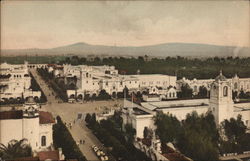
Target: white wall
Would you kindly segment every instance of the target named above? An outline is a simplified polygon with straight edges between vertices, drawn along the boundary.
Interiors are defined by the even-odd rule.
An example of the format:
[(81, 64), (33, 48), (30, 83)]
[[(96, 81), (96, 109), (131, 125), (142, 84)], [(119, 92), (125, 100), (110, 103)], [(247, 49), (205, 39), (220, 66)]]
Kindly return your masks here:
[(39, 137), (39, 116), (35, 118), (24, 118), (22, 119), (23, 123), (23, 130), (22, 128), (23, 134), (23, 138), (27, 138), (33, 150), (38, 149), (39, 147), (39, 139), (38, 141)]
[(136, 137), (143, 138), (143, 132), (145, 127), (147, 127), (151, 129), (155, 129), (154, 120), (153, 121), (153, 116), (145, 116), (141, 115), (143, 116), (137, 116), (137, 119), (135, 119), (133, 126), (136, 130)]
[[(52, 128), (53, 124), (40, 124), (39, 131), (39, 148), (46, 148), (52, 145), (53, 143), (53, 137)], [(45, 136), (46, 138), (46, 146), (44, 147), (42, 146), (41, 141), (42, 136)]]
[(9, 141), (13, 140), (11, 139), (19, 140), (23, 139), (23, 124), (22, 119), (10, 119), (8, 120), (0, 120), (0, 143), (4, 143), (2, 144), (7, 145)]
[(175, 116), (176, 116), (177, 119), (181, 121), (182, 120), (186, 119), (186, 115), (193, 112), (194, 111), (195, 111), (199, 114), (197, 115), (206, 114), (204, 113), (208, 112), (209, 108), (209, 106), (199, 106), (195, 107), (189, 107), (173, 108), (168, 108), (159, 110), (157, 111), (161, 111), (165, 114), (169, 113)]

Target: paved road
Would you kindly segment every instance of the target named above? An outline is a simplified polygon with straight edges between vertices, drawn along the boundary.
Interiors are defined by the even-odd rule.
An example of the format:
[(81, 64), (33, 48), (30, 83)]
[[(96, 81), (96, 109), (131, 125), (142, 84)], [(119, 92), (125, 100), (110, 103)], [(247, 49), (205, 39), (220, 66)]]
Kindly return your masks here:
[(47, 98), (48, 104), (53, 103), (55, 103), (62, 100), (60, 98), (56, 99), (54, 95), (55, 94), (56, 94), (54, 90), (51, 88), (49, 88), (47, 83), (42, 79), (40, 75), (38, 75), (37, 71), (34, 69), (30, 69), (31, 74), (33, 75), (37, 82), (39, 86), (40, 86), (44, 93)]
[(56, 100), (52, 93), (52, 92), (56, 93), (51, 89), (50, 89), (43, 79), (39, 76), (35, 70), (31, 70), (31, 72), (47, 98), (48, 102), (46, 105), (42, 106), (42, 110), (48, 111), (50, 112), (55, 116), (59, 115), (60, 117), (61, 115), (62, 120), (67, 123), (72, 123), (72, 128), (68, 130), (70, 131), (73, 137), (76, 142), (79, 142), (80, 139), (85, 140), (84, 144), (79, 145), (80, 149), (85, 156), (89, 161), (94, 161), (99, 160), (93, 151), (91, 147), (93, 145), (95, 145), (104, 149), (103, 145), (102, 144), (92, 133), (85, 125), (85, 121), (79, 121), (81, 120), (75, 121), (77, 119), (77, 115), (80, 113), (84, 114), (89, 113), (101, 113), (105, 107), (110, 107), (117, 108), (122, 102), (121, 100), (111, 101), (98, 101), (83, 103), (82, 104), (78, 103), (73, 104), (67, 103), (58, 103), (59, 99)]

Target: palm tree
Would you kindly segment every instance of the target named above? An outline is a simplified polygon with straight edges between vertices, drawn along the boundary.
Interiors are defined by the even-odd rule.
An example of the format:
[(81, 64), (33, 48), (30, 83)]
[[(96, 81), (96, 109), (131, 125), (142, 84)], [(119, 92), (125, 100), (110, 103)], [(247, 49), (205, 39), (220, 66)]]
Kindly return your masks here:
[(5, 160), (17, 158), (24, 157), (30, 157), (32, 154), (32, 150), (29, 144), (27, 144), (27, 139), (21, 139), (20, 141), (16, 140), (11, 140), (6, 147), (2, 142), (0, 145), (0, 158)]

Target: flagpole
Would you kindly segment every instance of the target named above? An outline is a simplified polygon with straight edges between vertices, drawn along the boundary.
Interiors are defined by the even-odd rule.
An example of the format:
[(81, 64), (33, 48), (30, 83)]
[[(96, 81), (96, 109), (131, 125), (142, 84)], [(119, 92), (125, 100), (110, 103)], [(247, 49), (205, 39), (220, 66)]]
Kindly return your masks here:
[(131, 100), (132, 104), (132, 109), (133, 107), (133, 91), (131, 95), (132, 96)]
[[(125, 87), (124, 87), (123, 92), (124, 92), (124, 107), (125, 107), (125, 99), (126, 99)], [(125, 79), (125, 73), (123, 72), (123, 74), (124, 76), (123, 79)], [(125, 83), (125, 80), (124, 83)], [(125, 86), (127, 86), (125, 85)]]

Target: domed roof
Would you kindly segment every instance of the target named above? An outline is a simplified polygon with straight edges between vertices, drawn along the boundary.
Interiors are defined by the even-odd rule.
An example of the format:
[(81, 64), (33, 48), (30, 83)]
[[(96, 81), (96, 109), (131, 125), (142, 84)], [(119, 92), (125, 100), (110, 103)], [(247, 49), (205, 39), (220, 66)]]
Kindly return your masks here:
[(28, 98), (26, 102), (27, 104), (31, 104), (35, 103), (34, 98), (32, 97), (28, 97)]
[(215, 79), (215, 81), (226, 81), (227, 79), (222, 73), (222, 71), (220, 71), (220, 75), (218, 75)]

